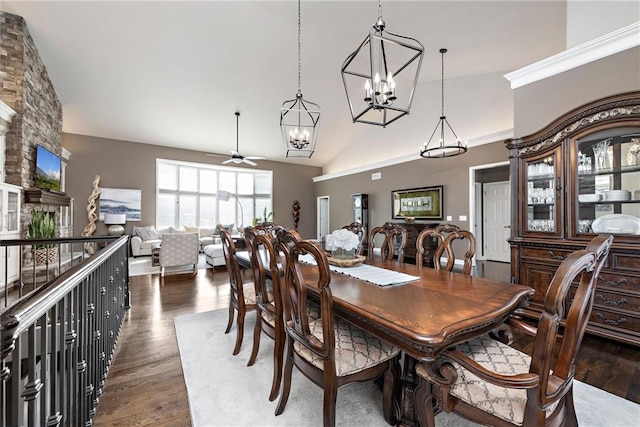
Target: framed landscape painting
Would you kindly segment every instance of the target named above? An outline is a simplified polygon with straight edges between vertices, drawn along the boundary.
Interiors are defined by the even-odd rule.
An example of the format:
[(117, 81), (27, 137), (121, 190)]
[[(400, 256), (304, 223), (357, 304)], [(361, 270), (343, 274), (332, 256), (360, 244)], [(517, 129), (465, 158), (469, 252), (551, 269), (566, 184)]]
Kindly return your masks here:
[(439, 220), (443, 219), (443, 185), (419, 188), (392, 191), (392, 219), (406, 219), (408, 216), (417, 219)]
[(103, 222), (105, 214), (119, 214), (126, 213), (126, 222), (135, 221), (141, 221), (141, 190), (135, 189), (102, 188), (99, 201), (99, 220)]

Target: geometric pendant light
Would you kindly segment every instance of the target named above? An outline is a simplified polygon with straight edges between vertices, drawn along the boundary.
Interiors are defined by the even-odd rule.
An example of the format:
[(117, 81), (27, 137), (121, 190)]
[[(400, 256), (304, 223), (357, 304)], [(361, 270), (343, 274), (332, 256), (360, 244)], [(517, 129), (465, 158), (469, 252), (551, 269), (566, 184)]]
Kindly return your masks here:
[(409, 114), (422, 62), (424, 51), (423, 45), (415, 39), (390, 33), (385, 30), (385, 22), (382, 17), (382, 8), (379, 0), (377, 21), (370, 30), (368, 35), (356, 50), (346, 58), (341, 69), (342, 78), (353, 122), (367, 123), (384, 127), (405, 115)]
[(301, 15), (300, 0), (298, 0), (298, 90), (295, 99), (285, 101), (281, 108), (280, 125), (285, 148), (286, 157), (304, 157), (311, 158), (315, 150), (317, 140), (318, 128), (321, 112), (319, 105), (304, 99), (301, 90), (301, 40), (300, 42), (301, 28), (300, 20)]
[[(441, 116), (432, 134), (428, 141), (420, 151), (420, 155), (425, 158), (438, 158), (451, 157), (463, 154), (467, 151), (466, 145), (462, 143), (454, 131), (446, 118), (444, 111), (444, 55), (448, 50), (443, 48), (439, 50), (442, 56), (442, 70), (441, 93)], [(449, 137), (449, 144), (446, 140), (446, 133), (452, 134), (453, 138)], [(432, 141), (437, 132), (438, 136), (437, 141)], [(455, 142), (450, 141), (455, 140)]]

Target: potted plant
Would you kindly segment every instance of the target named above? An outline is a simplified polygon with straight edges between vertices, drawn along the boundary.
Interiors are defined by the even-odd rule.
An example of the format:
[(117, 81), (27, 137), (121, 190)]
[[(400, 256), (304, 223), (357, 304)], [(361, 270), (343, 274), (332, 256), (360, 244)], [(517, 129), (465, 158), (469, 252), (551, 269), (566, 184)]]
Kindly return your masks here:
[[(30, 239), (44, 239), (55, 238), (55, 221), (53, 215), (48, 212), (38, 211), (34, 209), (32, 212), (32, 216), (31, 221), (28, 227), (27, 236)], [(52, 244), (37, 244), (34, 248), (34, 256), (36, 264), (42, 264), (54, 262), (57, 258), (57, 247)]]
[(272, 221), (273, 217), (273, 212), (268, 212), (267, 214), (267, 209), (265, 206), (262, 217), (255, 217), (253, 220), (253, 226), (255, 226), (259, 224), (259, 223)]

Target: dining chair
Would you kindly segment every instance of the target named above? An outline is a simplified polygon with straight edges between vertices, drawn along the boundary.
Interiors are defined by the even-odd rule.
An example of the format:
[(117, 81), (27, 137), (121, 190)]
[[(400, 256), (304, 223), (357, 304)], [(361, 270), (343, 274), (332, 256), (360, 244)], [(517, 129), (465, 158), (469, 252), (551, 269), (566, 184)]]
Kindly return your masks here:
[(245, 316), (247, 312), (256, 310), (256, 295), (253, 280), (245, 283), (243, 277), (238, 261), (234, 242), (230, 234), (221, 224), (217, 226), (222, 243), (226, 266), (230, 281), (230, 290), (229, 319), (225, 334), (229, 333), (231, 329), (235, 315), (235, 311), (237, 311), (237, 332), (236, 343), (233, 351), (233, 355), (238, 355), (243, 341)]
[[(273, 355), (274, 365), (272, 384), (268, 400), (273, 401), (277, 397), (281, 381), (282, 372), (285, 337), (282, 308), (282, 299), (280, 295), (280, 279), (278, 263), (278, 255), (274, 249), (276, 231), (283, 227), (270, 224), (265, 226), (263, 222), (255, 227), (246, 227), (244, 231), (246, 244), (249, 255), (254, 281), (256, 297), (256, 322), (254, 328), (252, 352), (247, 366), (252, 366), (255, 362), (259, 351), (261, 334), (263, 332), (274, 341), (274, 351)], [(269, 266), (271, 280), (267, 280), (267, 272), (265, 264)]]
[[(443, 351), (434, 365), (422, 363), (417, 366), (416, 371), (419, 382), (415, 395), (415, 405), (420, 425), (433, 426), (432, 384), (438, 385), (442, 394), (442, 409), (446, 412), (454, 412), (469, 420), (492, 426), (560, 426), (565, 425), (578, 426), (573, 401), (574, 364), (592, 309), (597, 278), (607, 256), (613, 240), (613, 236), (596, 236), (585, 249), (573, 252), (563, 260), (553, 277), (545, 297), (544, 309), (536, 328), (513, 316), (507, 321), (508, 325), (534, 337), (532, 357), (486, 335)], [(565, 325), (560, 336), (560, 326)], [(568, 299), (570, 292), (574, 297)]]
[(354, 233), (358, 236), (360, 242), (359, 245), (357, 255), (362, 255), (364, 250), (364, 244), (366, 240), (367, 235), (367, 231), (365, 226), (364, 226), (359, 222), (352, 222), (351, 224), (343, 226), (342, 229), (346, 229)]
[[(348, 383), (372, 380), (384, 375), (383, 398), (383, 411), (386, 420), (394, 421), (393, 403), (399, 377), (398, 349), (344, 320), (334, 315), (332, 294), (330, 286), (331, 276), (326, 254), (316, 242), (299, 240), (287, 232), (279, 236), (279, 248), (287, 247), (285, 254), (285, 278), (282, 289), (283, 302), (287, 340), (284, 374), (280, 398), (275, 414), (280, 415), (284, 410), (290, 394), (293, 365), (307, 378), (324, 390), (323, 407), (323, 426), (335, 426), (337, 389)], [(320, 302), (320, 319), (310, 319), (307, 313), (308, 298), (311, 291)], [(303, 265), (299, 258), (303, 256), (312, 258), (311, 262)]]
[[(416, 259), (418, 267), (422, 267), (424, 260), (424, 254), (429, 245), (429, 239), (436, 239), (438, 244), (433, 257), (433, 263), (436, 270), (454, 271), (454, 268), (456, 259), (454, 247), (456, 242), (460, 242), (457, 247), (459, 253), (461, 245), (463, 243), (465, 252), (462, 258), (463, 262), (463, 266), (460, 272), (467, 275), (471, 273), (473, 256), (475, 255), (476, 241), (473, 233), (459, 228), (458, 226), (450, 224), (443, 224), (431, 229), (424, 229), (418, 236), (416, 242)], [(444, 266), (442, 264), (444, 254), (446, 257), (446, 262)]]
[[(406, 246), (408, 235), (407, 229), (399, 225), (388, 222), (381, 226), (375, 227), (371, 230), (368, 243), (368, 256), (373, 258), (378, 255), (385, 260), (391, 260), (395, 259), (397, 251), (397, 260), (400, 262), (404, 262), (404, 253)], [(380, 235), (384, 238), (380, 246), (381, 247), (376, 247), (375, 241), (376, 235)]]

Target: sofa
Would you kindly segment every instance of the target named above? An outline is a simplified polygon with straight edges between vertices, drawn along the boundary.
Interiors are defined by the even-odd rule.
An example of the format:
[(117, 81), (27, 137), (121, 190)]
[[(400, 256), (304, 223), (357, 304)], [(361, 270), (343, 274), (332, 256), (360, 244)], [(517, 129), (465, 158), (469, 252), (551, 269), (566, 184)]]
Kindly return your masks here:
[[(150, 256), (154, 248), (160, 247), (163, 234), (180, 234), (189, 233), (198, 234), (199, 246), (199, 250), (206, 253), (204, 250), (206, 246), (219, 244), (221, 249), (221, 242), (218, 236), (216, 228), (192, 227), (182, 227), (178, 228), (172, 227), (156, 228), (153, 226), (140, 227), (134, 226), (132, 236), (130, 240), (131, 249), (131, 253), (133, 257), (144, 256)], [(225, 227), (232, 230), (235, 229), (233, 223)], [(222, 257), (224, 264), (224, 257)]]

